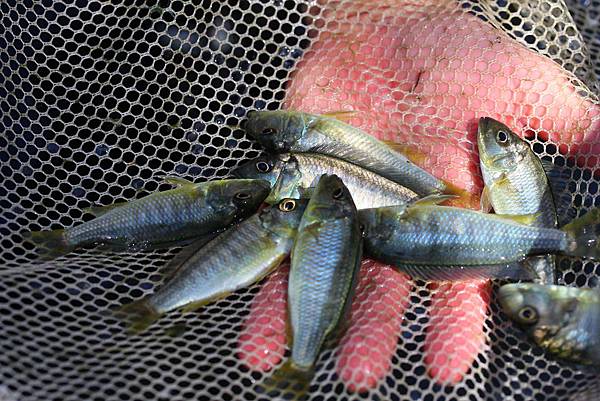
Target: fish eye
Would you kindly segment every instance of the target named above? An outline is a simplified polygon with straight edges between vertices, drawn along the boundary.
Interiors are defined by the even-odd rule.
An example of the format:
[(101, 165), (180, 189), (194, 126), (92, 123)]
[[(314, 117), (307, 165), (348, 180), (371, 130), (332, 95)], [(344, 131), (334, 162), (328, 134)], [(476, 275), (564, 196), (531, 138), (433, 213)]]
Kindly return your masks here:
[(524, 322), (530, 323), (534, 323), (537, 321), (538, 317), (538, 313), (536, 309), (530, 306), (525, 306), (519, 310), (518, 315), (520, 319)]
[(497, 132), (497, 141), (502, 144), (504, 144), (508, 142), (508, 134), (505, 132), (501, 130)]
[(264, 161), (260, 161), (255, 164), (257, 170), (262, 173), (266, 173), (270, 171), (271, 170), (271, 166), (266, 162)]
[(339, 188), (335, 190), (332, 195), (334, 199), (338, 199), (338, 200), (342, 198), (344, 194), (342, 188)]
[(265, 135), (272, 135), (277, 133), (277, 130), (273, 128), (266, 128), (262, 130), (262, 134)]
[(239, 192), (235, 194), (235, 198), (241, 200), (246, 200), (251, 198), (251, 196), (249, 193), (245, 192)]
[(285, 199), (279, 203), (279, 209), (282, 211), (286, 212), (290, 212), (296, 209), (296, 201), (292, 199)]

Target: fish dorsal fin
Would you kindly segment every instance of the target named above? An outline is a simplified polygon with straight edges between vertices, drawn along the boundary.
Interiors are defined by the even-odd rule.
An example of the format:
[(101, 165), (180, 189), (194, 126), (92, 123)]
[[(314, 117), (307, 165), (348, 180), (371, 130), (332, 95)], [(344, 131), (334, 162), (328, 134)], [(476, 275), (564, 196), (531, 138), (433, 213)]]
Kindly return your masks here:
[(177, 187), (181, 187), (195, 185), (193, 182), (183, 178), (174, 176), (168, 176), (164, 178), (164, 182), (173, 185)]
[(572, 194), (568, 189), (568, 185), (571, 180), (571, 171), (566, 167), (558, 166), (547, 160), (542, 159), (540, 162), (546, 174), (559, 221), (559, 226), (562, 226), (575, 218), (577, 214), (576, 210), (571, 206), (572, 202)]
[(93, 206), (86, 208), (83, 209), (84, 212), (87, 213), (93, 214), (94, 216), (99, 217), (119, 207), (121, 207), (127, 204), (129, 202), (119, 202), (121, 203), (116, 203), (111, 205), (101, 206)]
[(481, 212), (487, 213), (491, 212), (493, 208), (491, 204), (490, 193), (488, 186), (484, 186), (481, 196), (480, 201), (480, 208)]
[(320, 115), (324, 117), (336, 119), (343, 122), (348, 122), (350, 118), (351, 118), (357, 114), (357, 112), (355, 111), (334, 111), (326, 113)]
[(517, 223), (525, 225), (530, 225), (541, 215), (541, 211), (540, 213), (530, 214), (519, 215), (505, 214), (496, 214), (496, 216), (501, 217), (501, 218), (511, 220)]
[(413, 146), (397, 143), (393, 141), (383, 140), (382, 142), (390, 148), (395, 151), (403, 155), (412, 162), (418, 165), (427, 165), (429, 160), (429, 156), (425, 153), (418, 150)]
[(433, 194), (414, 201), (410, 206), (430, 206), (437, 205), (444, 202), (448, 200), (457, 198), (457, 195), (449, 195)]

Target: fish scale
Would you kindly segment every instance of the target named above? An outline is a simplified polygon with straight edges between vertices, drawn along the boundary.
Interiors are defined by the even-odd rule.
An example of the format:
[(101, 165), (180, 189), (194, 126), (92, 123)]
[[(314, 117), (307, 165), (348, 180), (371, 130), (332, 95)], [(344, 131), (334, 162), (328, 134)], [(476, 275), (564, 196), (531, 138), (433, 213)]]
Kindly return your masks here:
[(568, 243), (567, 234), (559, 230), (526, 226), (500, 217), (458, 208), (433, 206), (413, 206), (405, 213), (399, 213), (394, 218), (393, 207), (376, 209), (372, 211), (361, 211), (361, 217), (374, 213), (389, 217), (369, 227), (366, 242), (367, 249), (374, 255), (390, 263), (411, 264), (470, 265), (480, 265), (495, 264), (520, 260), (529, 254), (549, 253), (566, 250)]

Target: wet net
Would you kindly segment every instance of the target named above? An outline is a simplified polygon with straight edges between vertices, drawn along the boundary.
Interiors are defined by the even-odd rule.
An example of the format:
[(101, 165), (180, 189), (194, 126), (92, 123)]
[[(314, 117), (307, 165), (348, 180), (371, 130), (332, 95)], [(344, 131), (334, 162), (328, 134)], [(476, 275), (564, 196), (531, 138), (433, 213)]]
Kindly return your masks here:
[[(230, 169), (261, 152), (237, 127), (249, 110), (296, 108), (316, 113), (353, 109), (352, 123), (383, 139), (398, 141), (427, 156), (420, 162), (434, 174), (478, 194), (482, 187), (474, 142), (477, 117), (488, 116), (501, 120), (530, 141), (536, 153), (570, 172), (565, 213), (600, 207), (598, 166), (600, 151), (600, 106), (597, 99), (600, 70), (600, 4), (597, 0), (427, 1), (390, 0), (334, 1), (180, 1), (8, 0), (0, 3), (0, 294), (0, 401), (81, 400), (270, 400), (253, 387), (285, 359), (285, 266), (266, 280), (191, 314), (171, 313), (140, 335), (130, 335), (108, 311), (152, 292), (162, 281), (161, 268), (179, 249), (118, 255), (88, 248), (49, 263), (36, 262), (34, 251), (20, 236), (22, 231), (68, 227), (93, 218), (82, 209), (136, 198), (170, 187), (161, 180), (171, 174), (198, 181), (227, 177)], [(557, 361), (531, 342), (503, 316), (494, 299), (495, 284), (476, 282), (451, 285), (414, 282), (387, 266), (364, 262), (348, 330), (338, 345), (323, 352), (310, 390), (312, 400), (600, 400), (599, 374)], [(584, 260), (561, 258), (558, 264), (561, 284), (598, 287), (599, 265)]]

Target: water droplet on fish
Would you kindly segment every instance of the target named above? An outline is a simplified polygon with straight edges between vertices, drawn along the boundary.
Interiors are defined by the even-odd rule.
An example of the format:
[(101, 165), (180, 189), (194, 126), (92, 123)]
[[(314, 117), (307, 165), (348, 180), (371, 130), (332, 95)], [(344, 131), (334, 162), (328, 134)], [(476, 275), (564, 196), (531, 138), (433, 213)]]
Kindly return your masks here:
[(104, 144), (101, 144), (96, 147), (95, 152), (98, 156), (103, 156), (107, 154), (108, 152), (108, 146)]
[(197, 155), (202, 153), (204, 149), (204, 146), (199, 144), (196, 144), (192, 146), (191, 150), (193, 154)]

